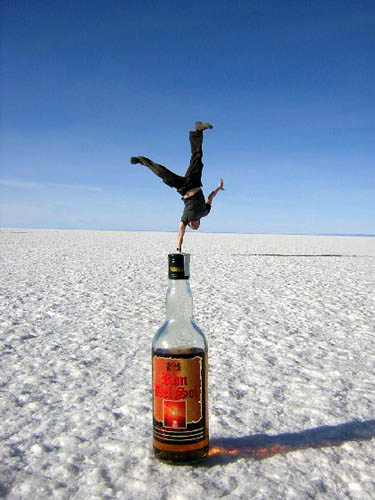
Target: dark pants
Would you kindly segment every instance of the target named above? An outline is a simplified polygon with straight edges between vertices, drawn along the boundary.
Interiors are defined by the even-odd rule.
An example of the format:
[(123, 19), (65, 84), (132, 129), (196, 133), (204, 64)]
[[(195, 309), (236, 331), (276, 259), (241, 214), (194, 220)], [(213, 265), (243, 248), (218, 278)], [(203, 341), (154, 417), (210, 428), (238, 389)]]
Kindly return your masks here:
[(178, 175), (161, 165), (153, 162), (154, 161), (142, 156), (138, 157), (142, 164), (146, 166), (156, 175), (162, 179), (164, 183), (173, 188), (176, 188), (179, 193), (183, 195), (188, 191), (196, 187), (201, 187), (202, 185), (201, 181), (203, 165), (202, 161), (203, 153), (202, 147), (203, 139), (203, 131), (191, 131), (189, 134), (191, 149), (191, 157), (189, 166), (184, 176)]

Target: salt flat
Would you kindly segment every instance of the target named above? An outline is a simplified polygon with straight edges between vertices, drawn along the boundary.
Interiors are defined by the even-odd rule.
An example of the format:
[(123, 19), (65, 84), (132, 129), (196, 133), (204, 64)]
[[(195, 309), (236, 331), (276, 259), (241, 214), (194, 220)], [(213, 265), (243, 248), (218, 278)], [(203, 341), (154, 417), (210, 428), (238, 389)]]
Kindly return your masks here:
[(184, 250), (191, 253), (191, 278), (196, 323), (205, 331), (210, 347), (209, 377), (211, 456), (198, 467), (174, 467), (157, 462), (152, 455), (151, 388), (151, 338), (164, 319), (164, 304), (167, 282), (167, 253), (175, 249), (174, 233), (1, 230), (0, 235), (1, 254), (0, 421), (0, 496), (13, 499), (204, 499), (374, 499), (375, 485), (375, 293), (375, 238), (187, 233)]

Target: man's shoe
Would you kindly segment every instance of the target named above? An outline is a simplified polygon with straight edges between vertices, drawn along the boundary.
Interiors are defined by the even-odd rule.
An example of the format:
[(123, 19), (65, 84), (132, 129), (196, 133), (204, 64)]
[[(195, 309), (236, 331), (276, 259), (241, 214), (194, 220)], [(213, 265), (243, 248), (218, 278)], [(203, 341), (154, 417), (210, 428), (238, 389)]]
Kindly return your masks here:
[(130, 159), (130, 163), (133, 164), (137, 164), (141, 163), (141, 162), (138, 157), (131, 157)]
[(195, 130), (198, 131), (202, 131), (208, 129), (212, 129), (213, 127), (210, 123), (206, 122), (197, 121), (195, 124)]

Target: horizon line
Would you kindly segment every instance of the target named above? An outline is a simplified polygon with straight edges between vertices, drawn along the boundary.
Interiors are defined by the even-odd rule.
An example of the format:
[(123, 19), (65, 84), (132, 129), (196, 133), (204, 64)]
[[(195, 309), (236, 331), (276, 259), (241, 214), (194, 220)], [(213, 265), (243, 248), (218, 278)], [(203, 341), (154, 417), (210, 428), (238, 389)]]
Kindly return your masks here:
[[(51, 228), (29, 227), (25, 228), (19, 227), (0, 227), (0, 231), (53, 231), (84, 231), (116, 232), (144, 232), (167, 233), (175, 233), (178, 231), (172, 230), (164, 230), (142, 229), (114, 229), (98, 228), (94, 229), (82, 228)], [(310, 236), (357, 237), (375, 237), (375, 234), (357, 233), (296, 233), (292, 232), (288, 233), (264, 232), (247, 232), (225, 231), (199, 231), (203, 234), (233, 234), (256, 235), (304, 236)]]

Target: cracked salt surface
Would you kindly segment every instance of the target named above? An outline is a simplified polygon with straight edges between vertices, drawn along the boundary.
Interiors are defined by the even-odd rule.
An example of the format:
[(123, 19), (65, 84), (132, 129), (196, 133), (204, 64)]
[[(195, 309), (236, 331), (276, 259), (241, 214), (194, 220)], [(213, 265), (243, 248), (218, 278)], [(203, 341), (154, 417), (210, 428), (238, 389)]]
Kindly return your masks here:
[(150, 353), (152, 336), (164, 319), (164, 304), (167, 282), (167, 253), (174, 248), (174, 234), (76, 231), (0, 231), (1, 258), (0, 417), (0, 496), (12, 499), (188, 499), (193, 498), (268, 499), (373, 499), (375, 490), (375, 323), (374, 318), (375, 238), (211, 234), (188, 233), (184, 250), (191, 253), (191, 278), (196, 322), (205, 331), (210, 347), (209, 377), (211, 457), (198, 467), (171, 467), (154, 460), (151, 447), (151, 390)]

